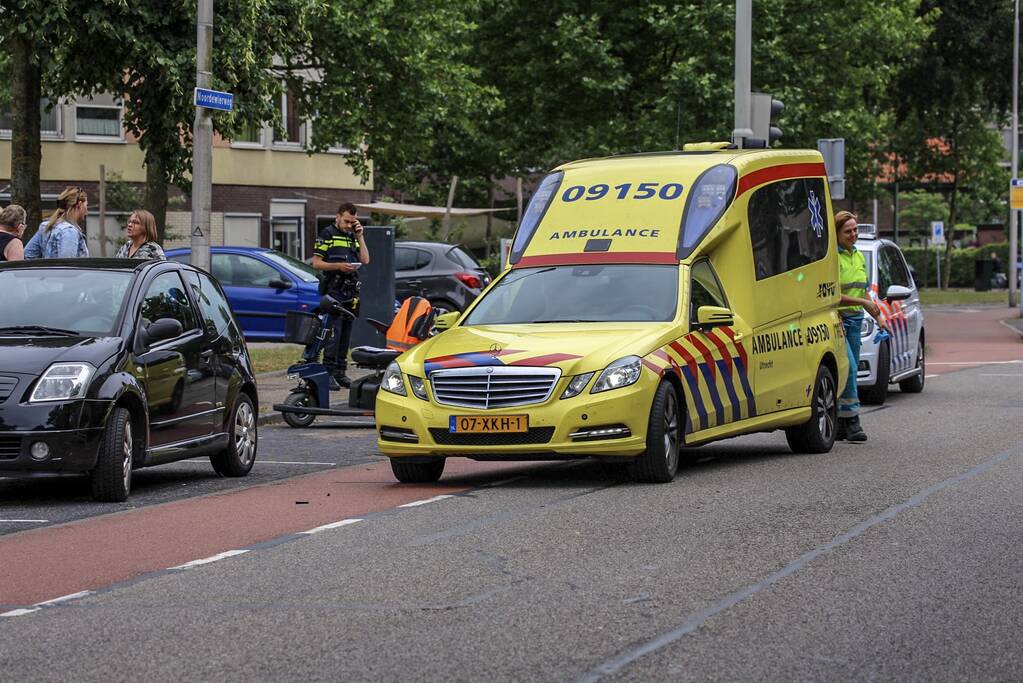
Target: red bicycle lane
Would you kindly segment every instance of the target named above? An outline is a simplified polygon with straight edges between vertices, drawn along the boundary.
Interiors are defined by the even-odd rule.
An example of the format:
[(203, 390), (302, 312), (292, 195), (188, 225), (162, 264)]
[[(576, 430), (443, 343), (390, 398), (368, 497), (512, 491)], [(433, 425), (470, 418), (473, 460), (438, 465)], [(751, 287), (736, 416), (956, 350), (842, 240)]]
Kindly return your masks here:
[(926, 360), (926, 370), (929, 375), (946, 373), (988, 364), (1007, 364), (1023, 360), (1023, 344), (1018, 333), (1002, 322), (1019, 315), (1015, 309), (999, 306), (979, 308), (929, 308), (924, 310), (926, 342), (928, 353)]
[(334, 469), (236, 491), (146, 507), (0, 537), (0, 606), (5, 609), (25, 606), (84, 591), (93, 591), (137, 577), (308, 530), (327, 524), (387, 510), (439, 495), (460, 493), (537, 467), (537, 463), (479, 463), (467, 460), (449, 459), (444, 478), (436, 484), (420, 485), (396, 484), (387, 462)]

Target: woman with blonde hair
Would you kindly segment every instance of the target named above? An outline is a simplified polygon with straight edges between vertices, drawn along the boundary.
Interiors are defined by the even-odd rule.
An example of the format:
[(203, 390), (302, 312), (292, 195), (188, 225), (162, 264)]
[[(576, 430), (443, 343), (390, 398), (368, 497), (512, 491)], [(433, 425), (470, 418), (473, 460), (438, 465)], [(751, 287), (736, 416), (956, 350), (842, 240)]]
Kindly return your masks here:
[(11, 204), (0, 212), (0, 262), (22, 260), (24, 256), (24, 249), (21, 238), (25, 230), (26, 211), (19, 205)]
[(120, 247), (115, 257), (120, 258), (146, 259), (153, 260), (165, 260), (166, 256), (157, 241), (157, 231), (155, 217), (147, 210), (137, 209), (129, 217), (126, 230), (129, 241)]
[(83, 227), (88, 210), (88, 199), (86, 194), (80, 187), (67, 187), (59, 196), (57, 201), (58, 207), (48, 220), (43, 221), (36, 233), (25, 247), (25, 258), (62, 258), (89, 257), (89, 252)]

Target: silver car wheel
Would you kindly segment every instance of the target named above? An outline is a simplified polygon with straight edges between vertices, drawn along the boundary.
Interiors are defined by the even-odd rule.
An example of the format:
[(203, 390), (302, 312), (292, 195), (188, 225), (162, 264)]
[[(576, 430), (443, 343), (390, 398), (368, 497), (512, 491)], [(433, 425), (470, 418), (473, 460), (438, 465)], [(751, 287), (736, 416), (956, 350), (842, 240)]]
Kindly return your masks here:
[(237, 409), (234, 427), (234, 446), (239, 462), (244, 466), (248, 466), (254, 456), (256, 444), (257, 430), (253, 411), (249, 402), (241, 402)]
[(674, 471), (677, 466), (679, 454), (679, 416), (678, 403), (674, 391), (669, 391), (666, 396), (663, 421), (664, 432), (663, 441), (665, 458), (669, 471)]
[(820, 379), (817, 389), (817, 403), (816, 407), (818, 416), (818, 427), (821, 437), (826, 441), (830, 441), (834, 432), (834, 419), (835, 393), (830, 374), (824, 374)]
[(131, 482), (133, 462), (133, 439), (131, 422), (129, 420), (125, 425), (123, 434), (122, 447), (122, 471), (123, 483), (125, 492), (129, 491)]

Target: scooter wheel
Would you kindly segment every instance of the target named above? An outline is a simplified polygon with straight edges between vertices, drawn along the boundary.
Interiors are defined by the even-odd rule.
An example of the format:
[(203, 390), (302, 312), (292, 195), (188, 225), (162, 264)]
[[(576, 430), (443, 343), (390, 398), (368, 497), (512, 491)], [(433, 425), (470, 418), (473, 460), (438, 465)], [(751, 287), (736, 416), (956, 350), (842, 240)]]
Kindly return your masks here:
[[(316, 417), (314, 414), (295, 412), (282, 412), (285, 423), (294, 428), (300, 428), (307, 427), (312, 424)], [(288, 395), (283, 405), (301, 407), (299, 406), (312, 407), (316, 407), (317, 401), (313, 395), (304, 391), (295, 391)]]

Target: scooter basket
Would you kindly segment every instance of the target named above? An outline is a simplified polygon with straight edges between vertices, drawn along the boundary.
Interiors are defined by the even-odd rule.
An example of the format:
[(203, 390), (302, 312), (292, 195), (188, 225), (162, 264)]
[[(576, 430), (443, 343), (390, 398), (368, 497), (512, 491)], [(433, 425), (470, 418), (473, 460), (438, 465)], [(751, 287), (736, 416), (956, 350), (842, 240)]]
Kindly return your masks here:
[(318, 316), (308, 312), (291, 310), (286, 312), (283, 342), (308, 345), (315, 341), (321, 329), (321, 323)]

